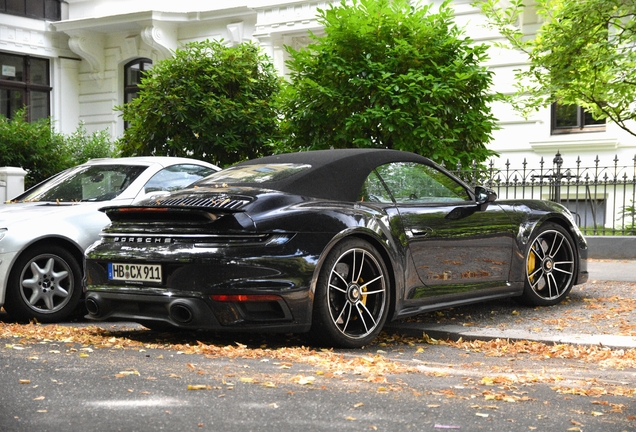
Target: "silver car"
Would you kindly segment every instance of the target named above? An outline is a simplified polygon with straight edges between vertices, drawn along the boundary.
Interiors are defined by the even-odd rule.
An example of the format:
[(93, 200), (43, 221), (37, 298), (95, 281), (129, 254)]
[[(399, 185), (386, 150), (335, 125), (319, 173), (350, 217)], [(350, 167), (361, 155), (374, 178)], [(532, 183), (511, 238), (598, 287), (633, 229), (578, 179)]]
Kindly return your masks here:
[(132, 157), (112, 159), (95, 159), (62, 172), (37, 185), (5, 204), (0, 204), (0, 303), (13, 319), (20, 321), (57, 322), (66, 319), (78, 308), (82, 295), (83, 254), (90, 245), (98, 240), (101, 229), (109, 223), (109, 218), (98, 209), (105, 206), (131, 204), (143, 199), (163, 195), (186, 186), (220, 169), (213, 164), (192, 159), (171, 157)]

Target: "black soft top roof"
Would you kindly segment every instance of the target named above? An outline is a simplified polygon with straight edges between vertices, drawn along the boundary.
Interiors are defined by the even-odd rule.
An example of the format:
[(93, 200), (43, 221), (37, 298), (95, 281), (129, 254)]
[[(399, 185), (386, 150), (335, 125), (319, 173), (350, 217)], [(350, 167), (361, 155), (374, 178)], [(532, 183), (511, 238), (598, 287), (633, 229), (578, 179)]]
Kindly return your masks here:
[[(367, 177), (374, 168), (392, 162), (415, 162), (431, 164), (430, 160), (414, 153), (395, 150), (381, 149), (334, 149), (330, 150), (319, 150), (275, 155), (243, 162), (237, 166), (273, 163), (283, 163), (308, 164), (312, 167), (278, 181), (267, 182), (266, 187), (272, 189), (303, 196), (351, 202), (356, 201), (361, 188)], [(258, 184), (259, 188), (266, 185)]]

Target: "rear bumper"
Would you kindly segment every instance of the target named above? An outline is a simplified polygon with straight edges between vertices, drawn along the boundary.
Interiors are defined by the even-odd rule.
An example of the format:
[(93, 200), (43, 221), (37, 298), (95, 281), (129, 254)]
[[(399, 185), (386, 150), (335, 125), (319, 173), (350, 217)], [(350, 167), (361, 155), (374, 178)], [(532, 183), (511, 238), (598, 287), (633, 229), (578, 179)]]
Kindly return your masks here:
[(306, 313), (311, 309), (306, 305), (292, 299), (292, 303), (298, 305), (297, 309), (293, 313), (286, 299), (281, 296), (267, 301), (217, 301), (202, 298), (154, 294), (141, 294), (104, 291), (88, 291), (85, 302), (88, 313), (86, 318), (99, 321), (110, 320), (125, 320), (148, 324), (166, 325), (181, 329), (237, 331), (256, 330), (263, 332), (288, 332), (301, 333), (309, 330), (311, 317)]

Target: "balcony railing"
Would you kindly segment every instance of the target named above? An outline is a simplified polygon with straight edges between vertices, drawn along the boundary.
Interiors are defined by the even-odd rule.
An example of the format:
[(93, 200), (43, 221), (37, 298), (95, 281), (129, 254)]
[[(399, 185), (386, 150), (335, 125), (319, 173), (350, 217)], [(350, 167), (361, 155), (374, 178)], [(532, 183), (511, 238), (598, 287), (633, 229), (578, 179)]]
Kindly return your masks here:
[(557, 152), (550, 166), (542, 157), (538, 167), (529, 167), (525, 159), (520, 168), (512, 168), (508, 160), (501, 169), (495, 166), (495, 161), (491, 160), (486, 166), (479, 167), (475, 164), (467, 170), (459, 166), (452, 172), (471, 185), (481, 184), (496, 191), (500, 199), (540, 199), (558, 202), (567, 207), (573, 214), (581, 230), (587, 235), (636, 235), (636, 215), (635, 211), (636, 193), (636, 156), (627, 164), (621, 164), (616, 155), (613, 161), (613, 165), (603, 166), (597, 155), (593, 166), (583, 166), (579, 156), (573, 166), (565, 165), (561, 154)]

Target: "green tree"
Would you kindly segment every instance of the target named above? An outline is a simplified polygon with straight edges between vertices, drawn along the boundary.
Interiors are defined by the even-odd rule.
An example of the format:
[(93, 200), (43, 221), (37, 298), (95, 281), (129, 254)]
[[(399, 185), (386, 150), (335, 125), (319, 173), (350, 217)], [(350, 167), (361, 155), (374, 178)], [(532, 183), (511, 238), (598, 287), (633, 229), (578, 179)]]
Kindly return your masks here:
[(480, 162), (495, 154), (485, 147), (497, 125), (488, 104), (498, 96), (489, 92), (493, 76), (482, 64), (486, 57), (486, 45), (473, 43), (454, 23), (454, 14), (447, 1), (442, 4), (438, 13), (432, 13), (431, 6), (412, 7), (407, 0), (355, 0), (350, 5), (344, 1), (325, 10), (319, 10), (319, 20), (324, 26), (325, 36), (309, 35), (314, 42), (300, 52), (289, 48), (290, 83), (285, 87), (282, 104), (285, 138), (278, 151), (289, 150), (358, 147), (379, 147), (412, 151), (453, 166), (459, 161), (465, 166), (475, 160)]
[(25, 186), (29, 187), (72, 165), (72, 161), (65, 149), (64, 136), (52, 130), (50, 119), (42, 119), (29, 123), (26, 118), (26, 111), (22, 109), (15, 113), (12, 119), (0, 115), (0, 166), (9, 166), (20, 167), (27, 171), (27, 175), (25, 179)]
[(597, 119), (609, 119), (627, 132), (636, 135), (636, 130), (627, 122), (636, 119), (636, 49), (636, 3), (632, 0), (534, 0), (536, 12), (542, 22), (534, 37), (528, 37), (518, 25), (526, 7), (523, 0), (487, 0), (476, 2), (488, 18), (490, 27), (498, 30), (507, 40), (506, 46), (526, 53), (529, 61), (529, 67), (517, 71), (518, 90), (510, 102), (525, 115), (555, 102), (582, 106)]
[(118, 145), (123, 156), (140, 155), (165, 155), (194, 157), (220, 165), (227, 165), (246, 159), (261, 156), (278, 133), (278, 122), (273, 100), (280, 88), (280, 80), (268, 58), (255, 45), (247, 43), (228, 48), (218, 41), (190, 42), (176, 51), (174, 57), (158, 62), (141, 81), (139, 97), (121, 107), (116, 107), (123, 112), (123, 118), (129, 125)]

